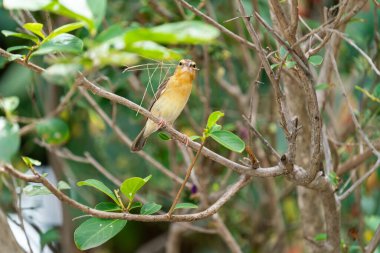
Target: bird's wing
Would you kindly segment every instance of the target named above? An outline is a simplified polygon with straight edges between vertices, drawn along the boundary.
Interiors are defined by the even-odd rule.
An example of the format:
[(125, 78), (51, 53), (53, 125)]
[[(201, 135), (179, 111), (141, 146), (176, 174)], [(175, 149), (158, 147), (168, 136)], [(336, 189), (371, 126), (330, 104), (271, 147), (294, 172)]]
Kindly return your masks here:
[(171, 77), (169, 77), (160, 84), (155, 94), (154, 93), (154, 98), (153, 98), (148, 110), (150, 111), (154, 104), (159, 98), (165, 90), (167, 86), (168, 82), (170, 78)]

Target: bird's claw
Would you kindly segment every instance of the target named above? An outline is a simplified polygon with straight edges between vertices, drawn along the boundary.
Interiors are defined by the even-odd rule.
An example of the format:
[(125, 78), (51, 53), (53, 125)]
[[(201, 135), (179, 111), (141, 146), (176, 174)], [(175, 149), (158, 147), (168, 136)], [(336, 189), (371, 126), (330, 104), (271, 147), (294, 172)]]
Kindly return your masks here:
[(166, 120), (160, 119), (160, 122), (159, 120), (158, 125), (159, 129), (164, 128), (169, 124), (165, 121)]

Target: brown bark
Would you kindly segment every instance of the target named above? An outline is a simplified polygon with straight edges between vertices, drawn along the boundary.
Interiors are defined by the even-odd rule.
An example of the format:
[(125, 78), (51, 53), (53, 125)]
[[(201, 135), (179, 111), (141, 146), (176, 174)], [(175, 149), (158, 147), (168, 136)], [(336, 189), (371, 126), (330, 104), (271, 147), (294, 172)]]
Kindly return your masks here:
[[(307, 167), (309, 163), (310, 149), (310, 141), (311, 135), (306, 107), (301, 105), (306, 104), (303, 88), (299, 84), (295, 84), (285, 78), (286, 87), (285, 91), (290, 111), (299, 118), (300, 124), (302, 126), (302, 130), (297, 137), (297, 153), (295, 162), (301, 166)], [(323, 226), (324, 222), (322, 217), (321, 202), (317, 191), (308, 189), (304, 187), (297, 187), (298, 197), (298, 203), (301, 215), (303, 227), (303, 233), (306, 238), (314, 238), (315, 235), (324, 231), (324, 227)], [(305, 241), (307, 248), (311, 249), (313, 245), (309, 241)]]

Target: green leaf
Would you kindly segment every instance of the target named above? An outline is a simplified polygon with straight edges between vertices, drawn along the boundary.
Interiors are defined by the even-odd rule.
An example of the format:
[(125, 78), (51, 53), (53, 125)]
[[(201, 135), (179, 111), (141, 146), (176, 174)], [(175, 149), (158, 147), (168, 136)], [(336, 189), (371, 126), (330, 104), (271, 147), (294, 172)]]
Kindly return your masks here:
[[(49, 195), (50, 194), (51, 194), (50, 190), (44, 186), (42, 185), (32, 184), (28, 184), (27, 186), (23, 188), (23, 193), (28, 196)], [(64, 181), (59, 181), (57, 187), (60, 190), (67, 190), (72, 188)]]
[(130, 52), (135, 53), (145, 58), (159, 60), (163, 60), (167, 61), (174, 60), (178, 60), (182, 58), (181, 54), (180, 54), (157, 43), (152, 41), (138, 41), (127, 45), (125, 49), (126, 50)]
[(224, 113), (223, 113), (219, 111), (214, 111), (216, 112), (212, 112), (209, 116), (207, 122), (206, 128), (211, 129), (216, 123), (220, 118), (224, 116)]
[(78, 29), (84, 26), (84, 23), (82, 22), (75, 22), (77, 23), (73, 23), (67, 24), (57, 28), (50, 33), (45, 39), (45, 41), (49, 40), (61, 34), (70, 32), (74, 30)]
[(145, 215), (150, 215), (155, 213), (161, 210), (162, 206), (162, 205), (157, 204), (153, 202), (149, 202), (149, 203), (144, 204), (140, 211), (140, 214)]
[(194, 209), (198, 208), (198, 206), (192, 203), (178, 203), (175, 207), (174, 209)]
[(58, 182), (57, 188), (60, 190), (66, 190), (71, 189), (70, 185), (66, 182), (61, 180), (61, 181)]
[(11, 113), (18, 107), (19, 103), (19, 98), (15, 96), (10, 96), (12, 97), (8, 97), (0, 98), (0, 107), (6, 114)]
[(64, 33), (63, 33), (41, 44), (41, 46), (31, 55), (41, 55), (59, 52), (66, 53), (70, 53), (77, 54), (81, 52), (82, 52), (83, 46), (83, 41), (75, 36), (70, 34)]
[(167, 23), (162, 25), (150, 28), (134, 28), (130, 29), (126, 32), (124, 37), (127, 44), (132, 43), (138, 41), (142, 41), (146, 40), (153, 41), (158, 43), (167, 44), (206, 44), (214, 42), (221, 32), (212, 26), (200, 21), (183, 21), (181, 22), (171, 23)]
[(32, 0), (34, 1), (28, 0), (3, 0), (3, 4), (5, 9), (21, 9), (33, 11), (36, 11), (41, 9), (48, 5), (52, 0)]
[(165, 141), (172, 139), (170, 137), (170, 136), (165, 133), (161, 132), (158, 133), (159, 138)]
[(288, 52), (285, 48), (284, 46), (280, 46), (279, 53), (280, 58), (282, 58), (282, 59), (286, 56)]
[(77, 0), (73, 1), (53, 0), (4, 0), (4, 7), (8, 9), (20, 9), (33, 11), (42, 10), (48, 11), (59, 15), (75, 19), (81, 21), (85, 22), (91, 34), (94, 35), (96, 32), (96, 27), (99, 26), (104, 17), (105, 12), (107, 4), (105, 0)]
[(100, 23), (104, 16), (106, 7), (106, 0), (77, 0), (73, 1), (53, 0), (4, 0), (4, 7), (7, 9), (20, 9), (34, 11), (43, 10), (47, 11), (63, 16), (71, 18), (85, 22), (91, 33), (91, 34), (95, 34), (96, 28)]
[(23, 39), (30, 40), (37, 44), (39, 42), (39, 38), (37, 36), (28, 34), (20, 33), (15, 32), (6, 30), (2, 30), (2, 34), (7, 37), (11, 36), (12, 37), (22, 38)]
[(92, 13), (93, 19), (94, 24), (95, 28), (99, 27), (103, 20), (105, 16), (107, 7), (107, 0), (87, 0), (88, 7), (89, 7)]
[(285, 67), (290, 69), (296, 66), (296, 62), (294, 61), (286, 61), (285, 63)]
[(314, 240), (318, 242), (327, 240), (327, 234), (325, 233), (319, 233), (321, 234), (317, 234), (314, 238)]
[(193, 141), (201, 138), (201, 136), (194, 135), (196, 136), (190, 136), (189, 139)]
[(81, 66), (80, 64), (70, 63), (66, 64), (62, 63), (58, 63), (48, 67), (42, 74), (43, 77), (50, 83), (58, 85), (62, 85), (66, 86), (73, 83), (75, 79), (75, 77), (79, 70), (81, 70)]
[(310, 57), (309, 56), (308, 62), (315, 66), (316, 66), (320, 65), (323, 61), (323, 57), (319, 55), (314, 55)]
[(331, 171), (328, 175), (328, 179), (331, 184), (335, 187), (337, 187), (339, 183), (339, 178), (335, 172), (333, 171)]
[(25, 49), (30, 50), (31, 48), (32, 47), (21, 45), (23, 46), (15, 46), (7, 48), (7, 52), (17, 51), (20, 50)]
[(13, 54), (8, 57), (8, 61), (13, 61), (18, 59), (22, 59), (23, 55), (17, 54)]
[(129, 200), (131, 203), (133, 200), (135, 195), (139, 189), (147, 183), (152, 176), (153, 175), (150, 175), (144, 179), (139, 177), (134, 177), (127, 179), (121, 184), (120, 189), (121, 191)]
[(161, 25), (149, 29), (153, 33), (152, 40), (160, 43), (175, 44), (199, 44), (210, 43), (214, 41), (218, 37), (220, 33), (217, 29), (210, 25), (200, 21), (184, 21), (180, 22), (172, 23), (168, 23)]
[[(43, 8), (43, 9), (57, 14), (75, 19), (81, 21), (85, 22), (87, 27), (93, 36), (96, 32), (96, 28), (95, 24), (94, 15), (91, 10), (87, 0), (64, 1), (60, 0), (61, 1), (54, 0), (48, 5)], [(98, 4), (99, 0), (90, 0), (96, 2), (93, 4)], [(101, 0), (99, 1), (105, 1)]]
[(42, 38), (45, 38), (45, 35), (43, 33), (43, 24), (39, 23), (26, 23), (22, 26), (27, 30), (28, 30), (33, 33), (37, 35)]
[(19, 129), (19, 125), (15, 123), (8, 122), (4, 117), (0, 117), (0, 161), (7, 162), (7, 163), (11, 162), (12, 157), (16, 154), (19, 149), (20, 143)]
[(125, 226), (127, 224), (127, 220), (108, 219), (90, 218), (84, 222), (75, 230), (74, 235), (74, 240), (77, 247), (81, 250), (85, 250), (96, 247), (104, 243), (109, 240), (121, 231)]
[(209, 133), (215, 132), (216, 131), (220, 131), (222, 128), (222, 126), (218, 124), (214, 124), (216, 125), (213, 125), (209, 131)]
[(329, 84), (327, 83), (323, 83), (319, 84), (315, 86), (315, 90), (325, 90), (329, 88)]
[(114, 193), (102, 182), (95, 179), (86, 179), (88, 180), (78, 182), (77, 185), (80, 186), (89, 186), (94, 188), (104, 193), (111, 198), (114, 202), (118, 204), (119, 203)]
[(111, 212), (115, 211), (119, 211), (123, 210), (115, 203), (111, 202), (102, 202), (98, 203), (95, 207), (95, 209), (103, 211)]
[(130, 211), (134, 209), (142, 207), (142, 203), (140, 202), (133, 202), (133, 204), (129, 207), (128, 211)]
[(59, 241), (60, 237), (60, 234), (58, 230), (59, 229), (53, 228), (45, 232), (40, 235), (40, 239), (41, 251), (44, 247), (44, 246), (50, 243)]
[(44, 186), (43, 185), (29, 184), (23, 188), (23, 193), (28, 196), (48, 195), (52, 193)]
[(125, 67), (126, 66), (133, 65), (139, 62), (139, 58), (137, 54), (126, 52), (120, 51), (120, 49), (115, 49), (108, 44), (110, 43), (106, 43), (99, 46), (86, 51), (86, 57), (90, 58), (92, 65), (100, 68), (108, 65), (115, 66), (121, 66)]
[(245, 149), (245, 145), (244, 141), (240, 139), (241, 138), (231, 132), (223, 130), (219, 130), (221, 131), (215, 131), (211, 133), (210, 134), (211, 137), (220, 144), (225, 147), (235, 152), (239, 152), (240, 153)]
[(119, 36), (124, 33), (123, 27), (119, 24), (114, 24), (103, 31), (95, 38), (95, 42), (99, 43), (103, 43), (111, 39)]
[(49, 144), (58, 145), (62, 144), (68, 141), (70, 134), (69, 128), (66, 123), (62, 120), (58, 118), (49, 118), (51, 119), (46, 119), (37, 123), (36, 128), (38, 136), (43, 139), (43, 140)]
[(41, 164), (41, 162), (37, 160), (31, 158), (29, 157), (23, 156), (21, 157), (24, 163), (30, 168), (34, 166), (40, 166)]
[(270, 66), (272, 70), (279, 66), (281, 64), (278, 63), (277, 63), (270, 65)]

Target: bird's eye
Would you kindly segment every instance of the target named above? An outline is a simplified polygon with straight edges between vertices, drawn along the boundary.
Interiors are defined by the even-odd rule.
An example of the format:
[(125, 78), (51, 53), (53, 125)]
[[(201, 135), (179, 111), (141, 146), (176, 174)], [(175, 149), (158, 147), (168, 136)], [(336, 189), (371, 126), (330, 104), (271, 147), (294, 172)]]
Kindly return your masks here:
[(196, 68), (196, 64), (194, 62), (191, 66), (191, 67)]
[(179, 62), (179, 66), (182, 66), (183, 64), (183, 62)]

